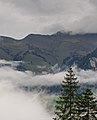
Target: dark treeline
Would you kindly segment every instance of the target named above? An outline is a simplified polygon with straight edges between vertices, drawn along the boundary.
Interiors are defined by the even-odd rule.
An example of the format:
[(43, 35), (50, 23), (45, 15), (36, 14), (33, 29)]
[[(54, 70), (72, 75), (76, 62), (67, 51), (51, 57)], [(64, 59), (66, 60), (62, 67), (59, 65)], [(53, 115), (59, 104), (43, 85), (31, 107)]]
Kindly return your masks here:
[(57, 120), (97, 120), (97, 101), (93, 94), (92, 90), (89, 88), (84, 89), (81, 94), (80, 92), (79, 94), (78, 90), (80, 86), (78, 84), (79, 82), (75, 76), (74, 72), (73, 71), (71, 67), (67, 72), (66, 76), (64, 77), (64, 81), (62, 81), (61, 88), (61, 93), (56, 101), (55, 109), (56, 107), (55, 114), (55, 118), (52, 119)]

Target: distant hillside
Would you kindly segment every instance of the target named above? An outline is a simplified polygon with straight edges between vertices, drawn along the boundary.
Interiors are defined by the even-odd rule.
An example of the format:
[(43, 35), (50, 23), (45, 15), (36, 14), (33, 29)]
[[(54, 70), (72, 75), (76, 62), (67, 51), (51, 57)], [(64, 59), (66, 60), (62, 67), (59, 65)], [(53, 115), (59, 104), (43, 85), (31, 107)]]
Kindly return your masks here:
[[(76, 62), (74, 61), (78, 62), (80, 58), (87, 55), (87, 54), (92, 52), (93, 50), (97, 48), (97, 34), (80, 34), (72, 35), (68, 33), (64, 33), (58, 32), (58, 33), (51, 35), (44, 35), (34, 34), (30, 34), (23, 39), (19, 40), (16, 40), (12, 38), (8, 37), (1, 36), (0, 39), (0, 59), (10, 60), (19, 61), (24, 61), (24, 63), (19, 66), (18, 69), (21, 70), (29, 70), (41, 72), (42, 71), (49, 71), (50, 67), (58, 63), (59, 67), (63, 66), (63, 62), (66, 65), (70, 65), (70, 59), (75, 56), (75, 60), (73, 59), (72, 63)], [(79, 66), (81, 67), (81, 62)]]
[(97, 70), (97, 47), (94, 51), (88, 54), (81, 59), (80, 60), (78, 63), (78, 67), (79, 67), (86, 70), (86, 69), (90, 69)]

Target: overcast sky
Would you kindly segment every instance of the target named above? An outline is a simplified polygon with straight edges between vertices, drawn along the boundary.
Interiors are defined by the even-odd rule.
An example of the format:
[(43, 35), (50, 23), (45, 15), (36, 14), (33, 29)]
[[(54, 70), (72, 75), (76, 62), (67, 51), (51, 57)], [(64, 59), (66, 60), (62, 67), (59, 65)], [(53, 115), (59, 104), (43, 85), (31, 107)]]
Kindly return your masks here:
[(19, 38), (21, 38), (25, 36), (30, 33), (34, 33), (51, 34), (58, 31), (62, 30), (66, 31), (81, 32), (81, 33), (86, 32), (97, 32), (97, 0), (0, 0), (0, 35), (5, 35), (14, 37)]

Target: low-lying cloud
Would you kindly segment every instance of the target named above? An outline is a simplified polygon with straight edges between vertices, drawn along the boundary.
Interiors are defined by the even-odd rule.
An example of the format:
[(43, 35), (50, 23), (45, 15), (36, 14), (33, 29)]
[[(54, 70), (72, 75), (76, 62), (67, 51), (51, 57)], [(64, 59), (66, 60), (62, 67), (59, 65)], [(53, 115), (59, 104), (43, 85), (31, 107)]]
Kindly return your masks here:
[[(55, 85), (60, 85), (60, 84), (64, 78), (66, 71), (54, 74), (38, 75), (33, 74), (31, 71), (22, 72), (16, 70), (11, 67), (6, 66), (0, 68), (0, 119), (3, 120), (52, 120), (53, 116), (53, 114), (51, 114), (51, 110), (49, 113), (49, 111), (46, 106), (47, 106), (48, 102), (48, 98), (51, 99), (52, 99), (52, 95), (48, 95), (45, 93), (44, 92), (42, 93), (36, 90), (37, 91), (27, 91), (23, 90), (18, 86), (31, 86), (46, 85), (50, 86)], [(74, 72), (76, 76), (77, 76), (80, 83), (95, 83), (97, 82), (96, 77), (97, 79), (97, 74), (96, 70), (95, 72), (90, 70), (86, 71), (78, 69), (75, 67), (73, 67)], [(45, 98), (44, 100), (45, 96), (49, 96), (46, 99)], [(42, 101), (43, 100), (45, 101)]]
[[(42, 86), (46, 85), (47, 86), (60, 85), (60, 84), (64, 79), (64, 77), (67, 72), (68, 71), (65, 71), (53, 74), (49, 73), (44, 75), (45, 74), (41, 75), (36, 75), (32, 72), (30, 71), (26, 71), (24, 72), (13, 69), (13, 67), (3, 66), (5, 67), (1, 67), (0, 70), (0, 82), (4, 81), (8, 83), (8, 82), (16, 86), (16, 85), (19, 86), (36, 86), (40, 85)], [(77, 76), (79, 83), (93, 83), (97, 82), (96, 77), (97, 79), (97, 71), (87, 70), (87, 71), (76, 68), (78, 67), (73, 67), (73, 70), (75, 74), (75, 76)]]
[(1, 113), (0, 118), (2, 120), (51, 120), (52, 117), (43, 106), (39, 99), (38, 94), (34, 93), (30, 94), (25, 93), (27, 92), (16, 90), (15, 87), (14, 89), (12, 84), (8, 84), (5, 82), (0, 82), (0, 115)]

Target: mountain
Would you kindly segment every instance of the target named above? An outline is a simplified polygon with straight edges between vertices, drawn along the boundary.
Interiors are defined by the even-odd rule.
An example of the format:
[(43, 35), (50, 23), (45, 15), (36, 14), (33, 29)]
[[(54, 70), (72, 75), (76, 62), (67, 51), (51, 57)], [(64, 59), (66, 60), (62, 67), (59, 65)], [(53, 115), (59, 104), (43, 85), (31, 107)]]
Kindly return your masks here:
[(59, 67), (62, 67), (64, 63), (68, 64), (66, 66), (70, 65), (70, 61), (71, 59), (72, 63), (76, 62), (76, 63), (85, 56), (90, 53), (95, 49), (97, 48), (97, 35), (96, 33), (86, 34), (76, 34), (74, 35), (69, 33), (65, 33), (57, 32), (56, 34), (48, 35), (34, 34), (30, 34), (24, 38), (20, 40), (17, 40), (9, 37), (1, 36), (0, 39), (0, 59), (10, 60), (15, 61), (24, 61), (18, 66), (18, 70), (31, 70), (35, 72), (37, 71), (39, 72), (44, 71), (48, 71), (56, 64), (58, 64)]
[(77, 64), (77, 67), (85, 70), (92, 69), (93, 70), (97, 70), (97, 47), (95, 50), (88, 54), (84, 56), (72, 55), (74, 56), (67, 57), (67, 58), (63, 60), (63, 63), (62, 68), (64, 69), (71, 66), (75, 64), (76, 66)]
[(97, 70), (97, 47), (94, 51), (88, 54), (81, 59), (80, 60), (78, 63), (78, 67), (79, 67), (86, 70), (87, 69)]

